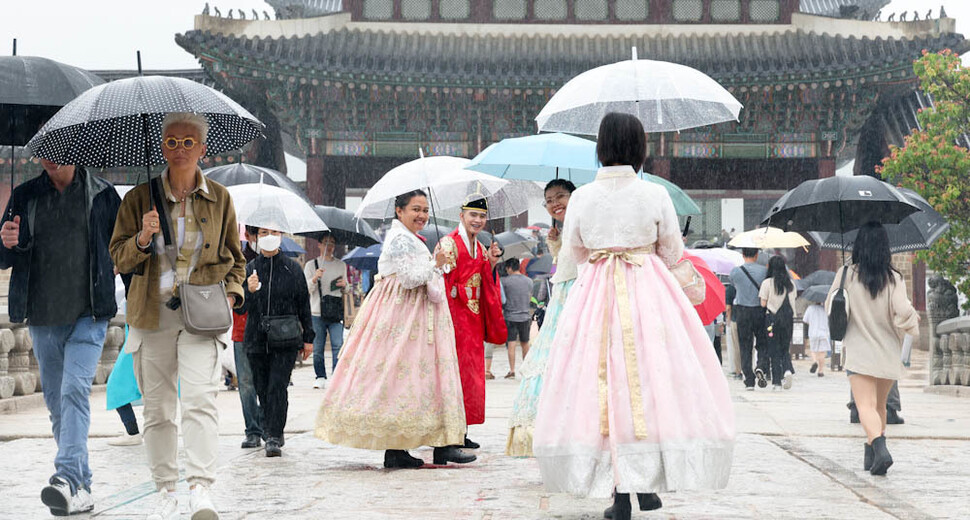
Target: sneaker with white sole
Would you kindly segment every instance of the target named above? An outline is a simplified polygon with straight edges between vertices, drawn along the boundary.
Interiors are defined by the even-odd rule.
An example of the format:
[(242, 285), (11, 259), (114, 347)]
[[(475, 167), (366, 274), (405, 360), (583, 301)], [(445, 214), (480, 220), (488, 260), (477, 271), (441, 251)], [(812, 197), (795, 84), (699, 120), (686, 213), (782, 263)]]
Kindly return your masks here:
[(793, 382), (793, 375), (791, 371), (785, 371), (782, 382), (782, 387), (786, 390), (791, 389)]
[(192, 513), (191, 520), (218, 520), (219, 516), (215, 509), (208, 487), (198, 484), (190, 490), (190, 509)]
[(126, 432), (115, 438), (109, 440), (107, 444), (111, 446), (132, 446), (141, 445), (143, 441), (141, 432), (131, 435)]
[(92, 511), (94, 507), (93, 498), (88, 490), (82, 488), (72, 494), (70, 483), (58, 476), (52, 476), (47, 487), (41, 491), (41, 501), (49, 508), (52, 515), (57, 516), (65, 516)]
[(327, 379), (325, 378), (319, 377), (317, 378), (316, 378), (313, 384), (313, 388), (316, 389), (325, 389), (327, 385)]
[(173, 492), (162, 489), (156, 493), (156, 503), (155, 508), (151, 514), (147, 517), (147, 520), (179, 520), (180, 517), (179, 512), (177, 495)]

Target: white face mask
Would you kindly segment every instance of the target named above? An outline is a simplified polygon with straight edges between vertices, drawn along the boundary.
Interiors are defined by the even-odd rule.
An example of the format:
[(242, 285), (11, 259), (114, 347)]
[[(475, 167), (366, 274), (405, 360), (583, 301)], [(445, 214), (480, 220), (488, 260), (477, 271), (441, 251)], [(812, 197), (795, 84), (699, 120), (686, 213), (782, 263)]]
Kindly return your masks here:
[(271, 252), (276, 250), (280, 247), (282, 239), (281, 235), (268, 235), (259, 237), (258, 244), (260, 249), (266, 252)]

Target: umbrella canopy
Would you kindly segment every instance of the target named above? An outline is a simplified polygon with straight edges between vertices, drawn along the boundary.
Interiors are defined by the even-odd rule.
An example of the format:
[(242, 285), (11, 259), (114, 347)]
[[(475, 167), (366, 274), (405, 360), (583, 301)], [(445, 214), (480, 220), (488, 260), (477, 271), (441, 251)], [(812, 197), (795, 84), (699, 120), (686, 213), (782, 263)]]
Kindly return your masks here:
[(207, 177), (227, 187), (243, 184), (262, 184), (284, 188), (295, 193), (308, 202), (310, 202), (303, 190), (297, 184), (284, 174), (272, 169), (244, 163), (235, 163), (209, 168), (202, 171)]
[(797, 232), (787, 232), (775, 227), (766, 227), (751, 230), (738, 234), (729, 241), (728, 245), (732, 247), (741, 248), (771, 249), (776, 248), (789, 248), (806, 247), (812, 244)]
[(875, 221), (885, 224), (895, 224), (921, 209), (912, 203), (895, 187), (872, 177), (864, 176), (839, 176), (806, 181), (782, 196), (772, 207), (762, 221), (762, 225), (774, 225), (786, 231), (801, 231), (842, 232), (857, 229), (869, 221)]
[(726, 308), (726, 301), (725, 297), (726, 289), (720, 280), (703, 259), (685, 251), (684, 259), (691, 262), (704, 280), (705, 284), (705, 298), (703, 302), (694, 307), (705, 326), (714, 322), (718, 315), (724, 312)]
[(90, 88), (105, 83), (101, 78), (85, 70), (45, 58), (28, 56), (0, 56), (0, 145), (22, 146), (62, 107)]
[[(371, 226), (362, 219), (356, 218), (353, 212), (345, 209), (330, 206), (316, 205), (314, 210), (327, 226), (338, 244), (360, 247), (367, 247), (382, 241)], [(303, 233), (308, 237), (319, 240), (321, 233)]]
[(420, 158), (403, 164), (389, 171), (368, 191), (355, 214), (358, 218), (390, 218), (395, 215), (394, 200), (398, 195), (419, 189), (429, 192), (433, 211), (460, 207), (470, 195), (478, 193), (488, 200), (490, 218), (500, 218), (517, 215), (528, 208), (528, 200), (525, 194), (513, 192), (499, 193), (510, 181), (474, 171), (465, 169), (470, 160), (448, 156), (423, 157), (423, 152)]
[(561, 87), (540, 112), (536, 119), (539, 131), (597, 135), (601, 120), (609, 111), (636, 115), (648, 133), (676, 131), (728, 121), (736, 121), (742, 106), (728, 91), (704, 73), (683, 65), (661, 61), (638, 60), (634, 48), (633, 59), (595, 68), (576, 76)]
[[(428, 249), (433, 252), (434, 248), (441, 239), (453, 231), (456, 227), (448, 227), (428, 223), (418, 234), (425, 238)], [(487, 249), (491, 244), (494, 236), (490, 233), (485, 231), (480, 231), (476, 236), (476, 240)]]
[[(949, 223), (922, 197), (914, 191), (904, 188), (897, 188), (906, 198), (910, 202), (922, 210), (911, 214), (897, 224), (885, 224), (889, 239), (890, 251), (894, 253), (915, 251), (929, 248), (933, 242), (949, 229)], [(811, 232), (812, 236), (818, 243), (822, 249), (843, 249), (843, 243), (845, 251), (851, 251), (857, 236), (857, 230), (851, 230), (843, 234), (835, 232)]]
[(528, 238), (525, 238), (514, 232), (508, 231), (495, 235), (494, 238), (504, 250), (504, 254), (503, 258), (533, 258), (532, 250), (536, 245), (536, 241)]
[[(286, 256), (295, 257), (306, 253), (305, 249), (302, 247), (292, 239), (284, 235), (282, 238), (280, 249)], [(242, 240), (242, 245), (244, 249), (248, 246), (248, 240)]]
[(103, 168), (129, 166), (150, 166), (164, 163), (161, 147), (161, 123), (167, 113), (174, 112), (188, 112), (204, 115), (210, 125), (206, 143), (208, 156), (238, 149), (259, 136), (264, 126), (255, 116), (220, 92), (188, 79), (158, 76), (140, 76), (111, 82), (89, 89), (61, 109), (26, 145), (34, 155), (61, 164), (72, 164)]
[(800, 297), (814, 303), (823, 304), (827, 297), (831, 286), (829, 283), (824, 285), (814, 285), (809, 287), (803, 291)]
[(531, 227), (535, 227), (541, 229), (550, 229), (551, 227), (550, 225), (543, 222), (538, 222), (531, 224), (530, 228)]
[(539, 275), (551, 273), (552, 272), (553, 260), (552, 255), (543, 255), (543, 256), (535, 258), (529, 261), (526, 268), (526, 274), (531, 277)]
[(596, 151), (596, 142), (562, 133), (552, 133), (505, 139), (486, 148), (471, 161), (467, 168), (501, 178), (540, 181), (544, 182), (558, 178), (567, 179), (577, 183), (587, 183), (593, 180), (599, 167)]
[(704, 261), (710, 270), (719, 275), (728, 275), (733, 268), (743, 264), (743, 256), (738, 252), (723, 248), (707, 248), (703, 249), (688, 249), (687, 253)]
[(311, 206), (296, 194), (280, 187), (257, 184), (241, 184), (227, 188), (233, 200), (238, 221), (242, 224), (276, 230), (293, 234), (329, 230)]
[(359, 270), (377, 271), (378, 267), (378, 262), (381, 252), (382, 244), (377, 244), (367, 247), (357, 247), (341, 258), (345, 263)]
[(800, 290), (804, 290), (812, 286), (819, 285), (830, 285), (834, 282), (836, 274), (835, 272), (826, 270), (819, 270), (811, 273), (802, 279), (797, 281), (796, 282), (796, 287)]
[(643, 179), (662, 186), (666, 189), (671, 198), (678, 216), (695, 215), (700, 215), (702, 212), (698, 205), (680, 187), (666, 179), (645, 172), (641, 172)]

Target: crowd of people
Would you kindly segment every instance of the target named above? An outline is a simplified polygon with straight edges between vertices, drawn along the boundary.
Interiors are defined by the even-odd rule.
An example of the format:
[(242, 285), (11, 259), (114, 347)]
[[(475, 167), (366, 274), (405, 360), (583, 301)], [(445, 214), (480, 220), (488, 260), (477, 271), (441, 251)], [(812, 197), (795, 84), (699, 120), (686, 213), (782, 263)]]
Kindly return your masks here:
[[(13, 191), (1, 230), (0, 268), (11, 268), (10, 321), (28, 321), (58, 449), (54, 473), (40, 498), (55, 516), (90, 511), (94, 507), (87, 447), (90, 387), (110, 319), (116, 315), (115, 276), (120, 272), (126, 296), (127, 343), (137, 393), (117, 405), (129, 437), (142, 436), (157, 495), (150, 519), (178, 519), (179, 425), (183, 439), (185, 479), (190, 485), (189, 508), (194, 520), (219, 518), (210, 493), (218, 464), (218, 394), (222, 373), (219, 353), (232, 345), (245, 430), (244, 449), (263, 447), (267, 458), (282, 455), (291, 371), (298, 358), (312, 358), (316, 388), (323, 389), (314, 435), (328, 443), (383, 452), (385, 468), (418, 468), (426, 463), (408, 450), (433, 446), (433, 465), (472, 463), (480, 445), (468, 437), (468, 426), (484, 423), (486, 379), (492, 376), (485, 345), (508, 344), (509, 379), (519, 378), (505, 451), (509, 456), (536, 456), (547, 490), (614, 499), (604, 517), (629, 520), (635, 494), (641, 511), (662, 508), (661, 493), (726, 487), (734, 455), (735, 421), (728, 383), (706, 329), (673, 271), (685, 261), (682, 234), (672, 200), (664, 188), (636, 177), (647, 154), (644, 130), (637, 117), (614, 113), (603, 118), (596, 144), (601, 167), (594, 181), (580, 188), (559, 178), (546, 184), (543, 204), (555, 223), (545, 239), (557, 266), (546, 287), (543, 326), (531, 341), (534, 284), (495, 242), (486, 248), (477, 238), (488, 220), (488, 196), (471, 192), (462, 207), (457, 228), (429, 248), (420, 232), (430, 222), (428, 194), (419, 190), (397, 195), (395, 216), (385, 236), (374, 282), (344, 342), (343, 295), (348, 289), (346, 265), (334, 256), (337, 243), (330, 233), (319, 237), (321, 256), (302, 265), (280, 253), (282, 232), (272, 226), (246, 227), (247, 249), (242, 248), (229, 190), (205, 177), (197, 165), (205, 153), (208, 122), (195, 114), (173, 113), (162, 124), (162, 151), (168, 166), (157, 179), (134, 188), (121, 200), (111, 185), (81, 167), (43, 162), (44, 173)], [(873, 474), (885, 474), (892, 462), (885, 440), (887, 395), (900, 373), (899, 338), (919, 325), (901, 277), (892, 269), (885, 229), (874, 223), (861, 228), (844, 284), (853, 306), (844, 342), (851, 351), (846, 364), (859, 417), (866, 434), (864, 463)], [(725, 319), (737, 331), (739, 356), (729, 369), (740, 373), (746, 387), (790, 388), (794, 370), (789, 356), (796, 292), (783, 256), (773, 256), (765, 267), (757, 263), (758, 250), (743, 250), (745, 262), (731, 273), (730, 307)], [(208, 330), (187, 310), (197, 290), (225, 293), (233, 330)], [(819, 377), (830, 345), (824, 310), (818, 305), (805, 315)], [(131, 403), (141, 397), (145, 424), (132, 424)], [(332, 362), (328, 378), (325, 346), (330, 343)], [(516, 346), (525, 358), (516, 373)]]

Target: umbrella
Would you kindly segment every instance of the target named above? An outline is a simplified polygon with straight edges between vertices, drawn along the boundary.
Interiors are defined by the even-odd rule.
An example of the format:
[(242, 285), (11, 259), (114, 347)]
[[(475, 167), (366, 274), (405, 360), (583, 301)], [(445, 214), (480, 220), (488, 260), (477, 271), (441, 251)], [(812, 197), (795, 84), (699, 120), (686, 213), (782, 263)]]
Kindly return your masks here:
[[(289, 237), (283, 235), (280, 249), (284, 254), (291, 257), (295, 257), (306, 253), (305, 249)], [(243, 249), (248, 246), (248, 241), (242, 240)]]
[[(330, 206), (316, 205), (314, 210), (327, 226), (338, 244), (366, 247), (381, 242), (381, 240), (368, 223), (361, 219), (355, 217), (354, 213), (345, 209)], [(320, 239), (321, 233), (304, 233), (304, 235), (315, 239)]]
[(525, 238), (514, 232), (507, 231), (495, 235), (494, 238), (504, 250), (504, 258), (533, 258), (532, 249), (536, 246), (536, 241), (531, 239)]
[(730, 240), (728, 245), (737, 248), (753, 248), (762, 249), (806, 247), (812, 244), (809, 241), (796, 232), (786, 232), (780, 229), (774, 227), (756, 228), (755, 229), (740, 233)]
[(702, 321), (703, 325), (708, 325), (714, 321), (726, 309), (725, 288), (718, 277), (703, 259), (685, 251), (684, 255), (684, 259), (691, 262), (704, 280), (705, 284), (705, 298), (703, 302), (694, 307)]
[(830, 285), (834, 282), (836, 274), (835, 272), (826, 270), (819, 270), (811, 273), (802, 279), (796, 282), (796, 287), (800, 290), (804, 290), (812, 286), (819, 285)]
[(641, 172), (642, 178), (650, 182), (663, 186), (667, 191), (671, 198), (678, 216), (693, 215), (700, 215), (702, 212), (698, 205), (680, 187), (666, 179), (645, 172)]
[(23, 146), (29, 141), (30, 137), (60, 109), (83, 92), (104, 82), (101, 78), (85, 70), (44, 58), (24, 56), (1, 56), (0, 61), (0, 145), (10, 145), (11, 169), (11, 188), (14, 181), (14, 146)]
[(704, 261), (710, 269), (716, 274), (728, 275), (733, 268), (743, 264), (743, 256), (736, 251), (723, 248), (708, 248), (704, 249), (688, 249), (687, 253)]
[(530, 228), (533, 227), (543, 229), (550, 229), (551, 227), (550, 225), (542, 222), (536, 222), (531, 225)]
[(800, 297), (814, 303), (823, 304), (827, 298), (831, 285), (832, 284), (824, 284), (820, 285), (814, 285), (809, 287), (803, 291)]
[[(914, 191), (904, 188), (897, 188), (908, 200), (922, 210), (911, 214), (897, 224), (884, 224), (889, 237), (890, 251), (894, 253), (913, 251), (928, 249), (933, 242), (949, 229), (949, 223), (922, 197)], [(850, 230), (843, 235), (839, 233), (811, 232), (812, 236), (819, 244), (822, 249), (843, 249), (843, 244), (846, 251), (851, 251), (857, 236), (857, 230)]]
[(73, 164), (102, 168), (129, 166), (150, 166), (165, 163), (161, 148), (161, 123), (169, 112), (187, 112), (203, 115), (210, 125), (206, 143), (208, 157), (239, 148), (261, 135), (263, 124), (245, 109), (220, 92), (188, 79), (158, 76), (139, 76), (115, 81), (89, 89), (68, 104), (46, 123), (27, 145), (33, 154), (59, 164)]
[(558, 178), (567, 179), (577, 183), (587, 183), (593, 180), (599, 167), (596, 151), (596, 143), (587, 139), (560, 133), (552, 133), (505, 139), (489, 146), (474, 158), (466, 168), (502, 178), (538, 181), (547, 181)]
[(378, 262), (381, 252), (382, 244), (376, 244), (368, 247), (357, 247), (352, 250), (342, 258), (345, 263), (359, 270), (377, 271), (378, 267)]
[(543, 255), (543, 256), (535, 258), (529, 261), (526, 268), (526, 274), (531, 277), (543, 274), (547, 274), (552, 272), (552, 255)]
[[(453, 231), (456, 227), (448, 227), (428, 223), (418, 234), (425, 238), (428, 249), (433, 252), (433, 250), (442, 237), (446, 236)], [(490, 246), (493, 239), (493, 235), (486, 231), (480, 231), (476, 236), (476, 240), (487, 248)]]
[(921, 208), (912, 203), (895, 187), (872, 177), (864, 176), (839, 176), (806, 181), (783, 195), (772, 207), (762, 221), (763, 225), (774, 225), (786, 231), (812, 231), (841, 232), (856, 229), (870, 221), (876, 221), (885, 224), (896, 224)]
[(244, 163), (235, 163), (209, 168), (203, 171), (207, 177), (227, 187), (243, 184), (257, 184), (262, 183), (266, 185), (281, 187), (295, 193), (309, 202), (303, 190), (292, 180), (284, 174), (272, 169)]
[(420, 158), (403, 164), (389, 171), (368, 191), (355, 214), (359, 218), (390, 218), (395, 215), (394, 200), (398, 195), (420, 189), (429, 193), (432, 210), (456, 208), (461, 206), (470, 194), (480, 193), (489, 200), (489, 218), (500, 218), (517, 215), (528, 208), (528, 200), (525, 194), (514, 192), (505, 192), (498, 194), (501, 189), (508, 185), (509, 181), (474, 171), (465, 169), (470, 160), (448, 156), (423, 157), (423, 151)]
[(662, 61), (638, 60), (634, 47), (633, 59), (595, 68), (578, 75), (563, 85), (542, 109), (536, 119), (539, 131), (596, 135), (602, 118), (609, 112), (627, 113), (637, 116), (647, 133), (676, 131), (723, 122), (737, 120), (742, 106), (725, 88), (703, 73), (686, 66)]
[(310, 205), (296, 194), (280, 187), (257, 184), (241, 184), (227, 188), (233, 200), (238, 221), (246, 225), (271, 229), (293, 234), (328, 230), (327, 226)]

